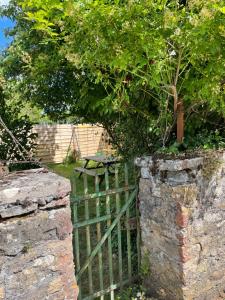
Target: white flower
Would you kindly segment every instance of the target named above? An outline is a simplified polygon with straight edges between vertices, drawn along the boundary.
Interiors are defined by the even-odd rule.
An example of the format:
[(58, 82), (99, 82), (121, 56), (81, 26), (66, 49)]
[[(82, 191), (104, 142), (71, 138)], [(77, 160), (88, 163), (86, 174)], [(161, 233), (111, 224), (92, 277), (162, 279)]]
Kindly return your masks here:
[(172, 56), (176, 56), (176, 51), (174, 50), (169, 53), (171, 57)]
[(181, 33), (181, 29), (180, 28), (176, 28), (175, 32), (173, 33), (176, 35), (180, 35)]

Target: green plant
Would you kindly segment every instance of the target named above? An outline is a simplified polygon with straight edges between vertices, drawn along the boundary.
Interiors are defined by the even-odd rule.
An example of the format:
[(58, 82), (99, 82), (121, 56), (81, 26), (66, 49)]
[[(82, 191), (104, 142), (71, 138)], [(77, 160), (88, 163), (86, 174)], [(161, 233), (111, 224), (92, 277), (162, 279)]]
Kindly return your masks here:
[(120, 295), (116, 297), (116, 300), (156, 300), (155, 298), (149, 297), (147, 296), (144, 287), (140, 285), (133, 285), (132, 289), (131, 287), (123, 290), (122, 293), (118, 294)]
[[(225, 34), (225, 0), (194, 0), (110, 1), (90, 0), (92, 1), (54, 0), (48, 2), (41, 0), (24, 0), (22, 1), (11, 1), (11, 5), (2, 13), (14, 18), (17, 22), (14, 32), (15, 41), (6, 53), (4, 60), (5, 71), (9, 79), (22, 74), (21, 84), (24, 88), (25, 98), (31, 98), (54, 117), (77, 116), (89, 121), (100, 122), (106, 127), (115, 146), (122, 155), (131, 156), (167, 150), (174, 153), (190, 148), (211, 148), (225, 147), (223, 142), (224, 136), (225, 100), (224, 96)], [(197, 137), (210, 136), (208, 142)], [(183, 136), (183, 122), (185, 126), (185, 135)], [(212, 135), (217, 130), (217, 139)]]
[(0, 158), (3, 160), (23, 160), (26, 158), (28, 159), (27, 153), (23, 150), (24, 148), (29, 154), (29, 151), (31, 155), (31, 150), (34, 149), (34, 139), (36, 135), (31, 132), (32, 126), (32, 125), (29, 121), (29, 119), (25, 117), (19, 118), (18, 119), (14, 117), (10, 116), (10, 120), (5, 120), (5, 124), (7, 124), (8, 129), (9, 129), (23, 148), (23, 149), (14, 142), (8, 132), (3, 128), (1, 128), (0, 135), (1, 142), (0, 145)]
[(35, 140), (36, 134), (32, 133), (32, 124), (27, 116), (19, 116), (20, 110), (18, 107), (8, 105), (6, 97), (4, 91), (4, 80), (0, 77), (0, 104), (1, 108), (0, 117), (0, 160), (9, 161), (10, 170), (28, 168), (37, 166), (37, 163), (31, 162), (25, 165), (19, 163), (15, 165), (10, 163), (10, 161), (27, 161), (31, 160), (35, 146)]
[(80, 154), (75, 150), (70, 150), (67, 155), (63, 161), (63, 164), (70, 164), (74, 163), (79, 160), (80, 156)]
[(141, 262), (141, 271), (140, 271), (142, 278), (146, 277), (150, 275), (150, 269), (149, 254), (147, 251), (141, 251), (143, 252)]
[(24, 254), (28, 253), (32, 248), (32, 243), (30, 242), (26, 242), (21, 252)]

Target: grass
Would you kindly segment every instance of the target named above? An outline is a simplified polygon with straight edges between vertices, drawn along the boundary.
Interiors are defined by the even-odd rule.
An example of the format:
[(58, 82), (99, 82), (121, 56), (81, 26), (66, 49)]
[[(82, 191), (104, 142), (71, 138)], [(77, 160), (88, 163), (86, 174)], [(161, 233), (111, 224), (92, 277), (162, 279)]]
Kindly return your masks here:
[[(71, 179), (75, 179), (76, 183), (77, 196), (78, 195), (83, 195), (84, 193), (84, 182), (83, 177), (82, 175), (79, 179), (79, 173), (74, 171), (75, 167), (83, 167), (85, 162), (82, 159), (74, 163), (68, 164), (59, 163), (61, 164), (49, 164), (47, 165), (48, 169), (57, 174), (71, 180)], [(94, 192), (95, 186), (94, 181), (94, 177), (88, 176), (87, 176), (89, 192)], [(90, 161), (88, 167), (92, 167), (96, 166), (96, 163)], [(100, 186), (100, 191), (102, 187), (104, 190), (104, 184)]]
[(74, 168), (82, 165), (82, 161), (78, 161), (78, 162), (70, 164), (48, 164), (47, 166), (50, 170), (59, 175), (68, 178), (69, 180), (74, 173)]

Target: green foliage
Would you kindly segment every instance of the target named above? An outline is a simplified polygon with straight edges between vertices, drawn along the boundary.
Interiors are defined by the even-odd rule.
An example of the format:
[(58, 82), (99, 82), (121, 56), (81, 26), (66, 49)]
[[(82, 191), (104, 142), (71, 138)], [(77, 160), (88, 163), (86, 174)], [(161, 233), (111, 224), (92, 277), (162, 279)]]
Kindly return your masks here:
[(64, 160), (63, 159), (63, 164), (69, 164), (69, 165), (74, 163), (80, 159), (80, 153), (75, 150), (69, 150)]
[(206, 150), (211, 149), (218, 149), (225, 148), (225, 137), (223, 136), (221, 136), (221, 134), (219, 131), (219, 130), (212, 131), (210, 132), (206, 130), (204, 130), (200, 133), (199, 133), (194, 137), (190, 138), (190, 142), (189, 143), (191, 148), (199, 148), (201, 147)]
[(21, 252), (24, 254), (28, 253), (32, 248), (32, 243), (30, 242), (26, 242)]
[(149, 253), (145, 253), (142, 255), (141, 268), (141, 275), (143, 279), (149, 276), (150, 276), (150, 266), (149, 257)]
[[(32, 151), (35, 146), (35, 139), (36, 135), (31, 131), (32, 127), (32, 124), (27, 116), (20, 116), (20, 111), (19, 107), (11, 106), (7, 104), (6, 97), (4, 93), (4, 80), (0, 77), (0, 103), (1, 109), (0, 116), (4, 123), (7, 127), (7, 131), (0, 122), (0, 160), (9, 160), (20, 161), (25, 159), (29, 159), (32, 155)], [(9, 130), (11, 132), (18, 142), (17, 144), (13, 140), (8, 131)], [(26, 167), (21, 165), (16, 167), (20, 169)], [(18, 143), (21, 144), (18, 146)]]
[[(56, 173), (61, 176), (65, 177), (69, 179), (73, 176), (77, 175), (78, 174), (74, 174), (74, 168), (82, 166), (82, 161), (70, 164), (58, 164), (52, 163), (47, 165), (48, 168), (52, 171)], [(78, 187), (79, 190), (82, 190), (83, 186), (83, 182), (81, 181), (82, 180), (78, 181), (79, 186)]]
[[(4, 65), (6, 75), (10, 78), (21, 76), (20, 88), (23, 92), (25, 99), (31, 99), (55, 119), (75, 116), (89, 122), (100, 122), (108, 129), (114, 144), (122, 155), (131, 156), (168, 149), (173, 153), (190, 148), (223, 147), (225, 108), (225, 79), (224, 75), (225, 59), (225, 17), (225, 0), (182, 0), (110, 1), (99, 0), (81, 1), (68, 0), (64, 1), (22, 0), (24, 1), (10, 1), (11, 5), (2, 13), (15, 19), (18, 23), (11, 34), (15, 36), (14, 42), (5, 54)], [(185, 135), (184, 146), (176, 145), (176, 116), (173, 105), (175, 99), (183, 101), (185, 113)]]
[(151, 297), (147, 297), (146, 294), (145, 290), (142, 286), (135, 284), (137, 285), (133, 285), (133, 286), (123, 290), (116, 298), (116, 300), (151, 300), (156, 300), (156, 299)]
[[(11, 118), (5, 119), (5, 123), (6, 123), (8, 128), (13, 134), (23, 147), (29, 152), (31, 151), (31, 150), (34, 146), (34, 140), (35, 134), (31, 133), (32, 125), (27, 117), (19, 118), (20, 119), (14, 118), (12, 120), (12, 116), (9, 117)], [(0, 159), (5, 160), (22, 160), (23, 157), (17, 147), (13, 142), (11, 137), (9, 135), (7, 131), (1, 128), (0, 135), (1, 142), (0, 145)], [(21, 151), (25, 157), (27, 157), (26, 153), (23, 153), (23, 151)]]

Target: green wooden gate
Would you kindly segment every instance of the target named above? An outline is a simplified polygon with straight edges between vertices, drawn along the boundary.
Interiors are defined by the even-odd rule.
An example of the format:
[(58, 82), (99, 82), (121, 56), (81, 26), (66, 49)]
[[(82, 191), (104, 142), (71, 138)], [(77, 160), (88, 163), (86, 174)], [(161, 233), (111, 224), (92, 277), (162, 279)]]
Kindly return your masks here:
[(79, 180), (78, 176), (73, 177), (72, 184), (71, 203), (74, 229), (73, 236), (74, 252), (76, 275), (79, 287), (79, 299), (116, 299), (116, 295), (126, 286), (138, 278), (140, 262), (140, 240), (139, 223), (137, 203), (137, 189), (136, 182), (133, 170), (127, 164), (123, 165), (116, 165), (112, 173), (106, 168), (100, 169), (100, 173), (93, 178), (84, 173)]

